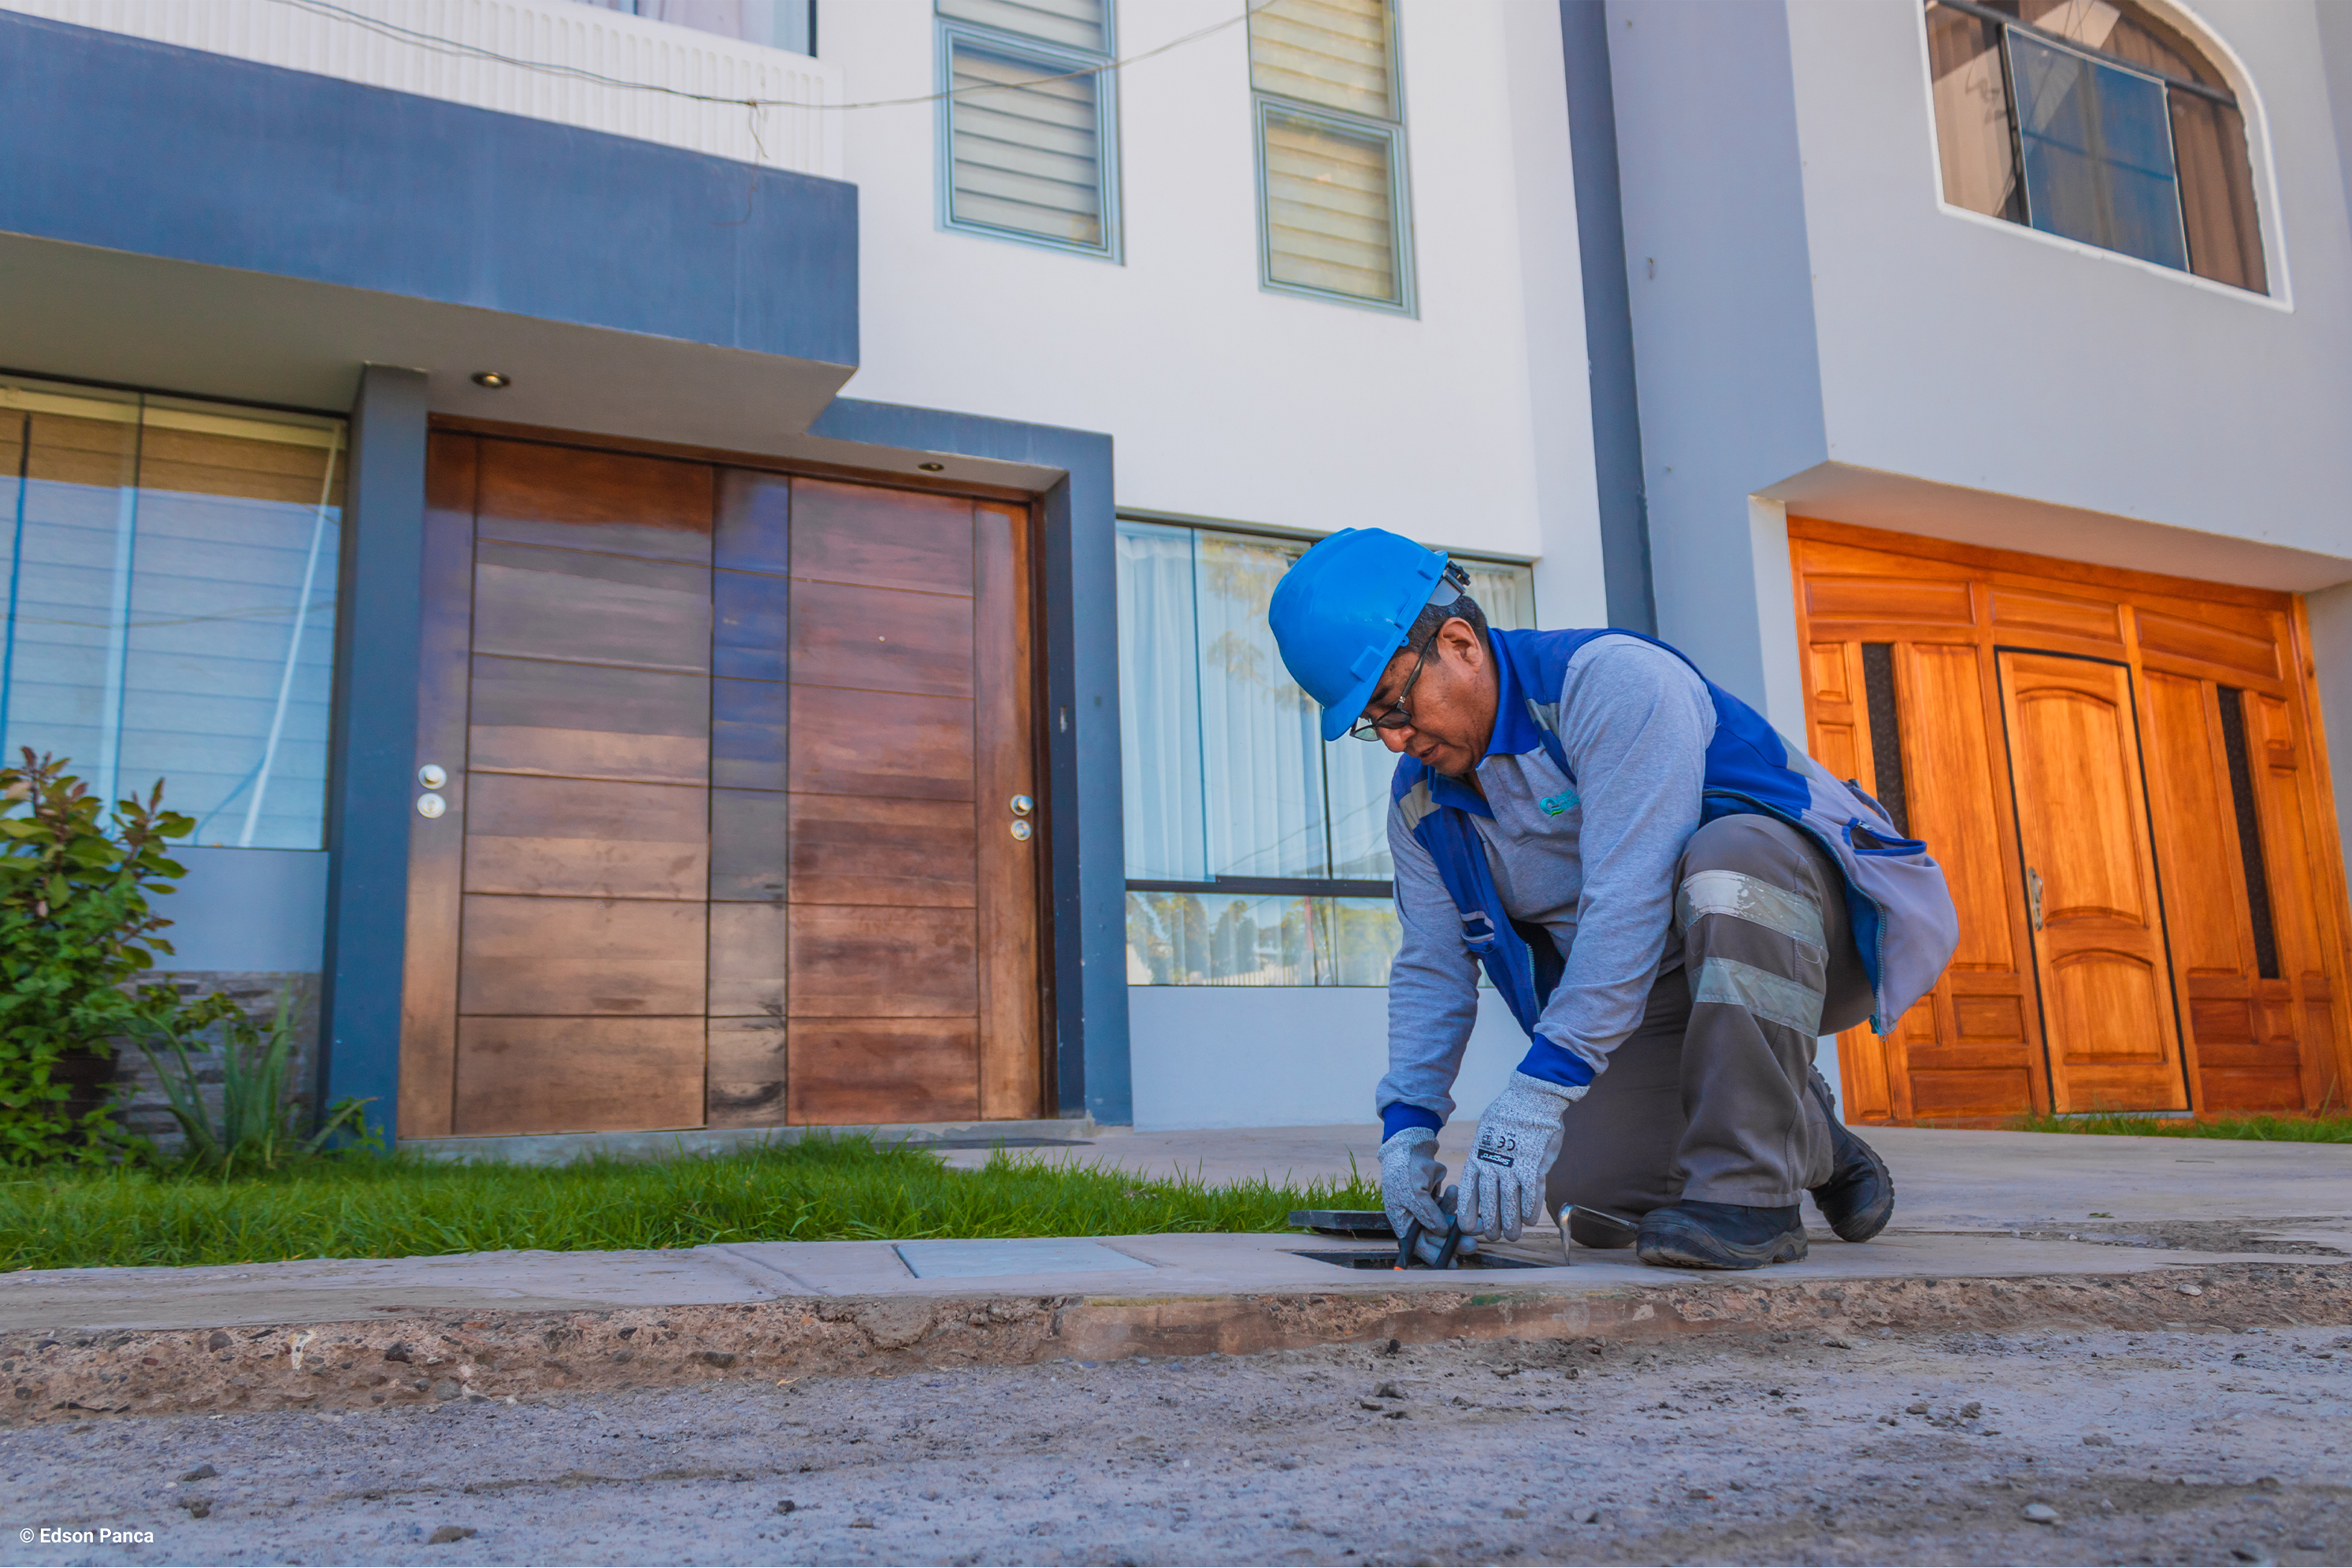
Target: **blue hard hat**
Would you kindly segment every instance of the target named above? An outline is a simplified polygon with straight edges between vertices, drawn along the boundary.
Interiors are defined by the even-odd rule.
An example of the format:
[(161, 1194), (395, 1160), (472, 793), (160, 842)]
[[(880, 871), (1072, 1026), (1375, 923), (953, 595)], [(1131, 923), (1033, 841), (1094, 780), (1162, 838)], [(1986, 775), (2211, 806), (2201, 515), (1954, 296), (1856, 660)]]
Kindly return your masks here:
[(1349, 528), (1320, 540), (1286, 571), (1273, 593), (1268, 622), (1291, 677), (1322, 707), (1321, 735), (1334, 741), (1357, 721), (1382, 674), (1445, 574), (1447, 557), (1386, 530)]

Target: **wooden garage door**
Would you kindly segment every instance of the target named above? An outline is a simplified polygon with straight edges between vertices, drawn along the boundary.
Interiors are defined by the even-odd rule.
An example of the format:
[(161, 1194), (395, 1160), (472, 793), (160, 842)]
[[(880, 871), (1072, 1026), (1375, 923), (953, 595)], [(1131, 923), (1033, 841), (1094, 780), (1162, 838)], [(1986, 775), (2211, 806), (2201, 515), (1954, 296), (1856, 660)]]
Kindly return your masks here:
[(1043, 1111), (1026, 508), (1003, 503), (443, 431), (432, 437), (419, 762), (446, 770), (446, 812), (414, 825), (400, 1125), (404, 1136), (1033, 1116)]
[(1944, 980), (1885, 1037), (1856, 1029), (1840, 1041), (1848, 1107), (1856, 1119), (1990, 1120), (2030, 1110), (2293, 1110), (2341, 1103), (2347, 925), (2343, 873), (2319, 751), (2299, 607), (2289, 596), (2101, 569), (1792, 517), (1790, 538), (1814, 755), (1876, 792), (1945, 866), (1961, 917), (1959, 947)]

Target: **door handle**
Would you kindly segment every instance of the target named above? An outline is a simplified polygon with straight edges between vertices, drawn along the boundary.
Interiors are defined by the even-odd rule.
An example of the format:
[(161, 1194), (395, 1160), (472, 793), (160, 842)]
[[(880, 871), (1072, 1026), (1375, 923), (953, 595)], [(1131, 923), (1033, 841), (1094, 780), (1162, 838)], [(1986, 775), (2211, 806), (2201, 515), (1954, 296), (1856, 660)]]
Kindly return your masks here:
[(2043, 929), (2043, 889), (2042, 881), (2036, 869), (2030, 866), (2026, 869), (2026, 888), (2028, 900), (2031, 928), (2037, 933)]

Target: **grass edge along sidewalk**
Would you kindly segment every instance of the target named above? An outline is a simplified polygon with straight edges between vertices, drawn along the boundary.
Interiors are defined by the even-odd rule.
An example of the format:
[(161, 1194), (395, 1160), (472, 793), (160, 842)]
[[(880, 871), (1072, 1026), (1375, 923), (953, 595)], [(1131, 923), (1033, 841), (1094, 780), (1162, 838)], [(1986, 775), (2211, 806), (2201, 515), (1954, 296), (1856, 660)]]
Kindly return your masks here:
[(1294, 1186), (1256, 1179), (1213, 1186), (1196, 1177), (1149, 1177), (1101, 1165), (1074, 1166), (999, 1149), (977, 1170), (955, 1170), (921, 1148), (860, 1136), (815, 1136), (655, 1161), (590, 1157), (562, 1166), (444, 1163), (410, 1157), (348, 1156), (309, 1163), (270, 1175), (224, 1180), (142, 1170), (44, 1169), (0, 1176), (0, 1270), (231, 1264), (299, 1259), (404, 1257), (505, 1250), (651, 1250), (729, 1242), (1282, 1231), (1292, 1207), (1380, 1207), (1375, 1182), (1317, 1180)]
[(2322, 1113), (2305, 1116), (2261, 1114), (2199, 1119), (2105, 1113), (2063, 1116), (2023, 1116), (2005, 1124), (2005, 1130), (2033, 1133), (2094, 1135), (2145, 1136), (2234, 1141), (2331, 1144), (2352, 1144), (2352, 1113)]

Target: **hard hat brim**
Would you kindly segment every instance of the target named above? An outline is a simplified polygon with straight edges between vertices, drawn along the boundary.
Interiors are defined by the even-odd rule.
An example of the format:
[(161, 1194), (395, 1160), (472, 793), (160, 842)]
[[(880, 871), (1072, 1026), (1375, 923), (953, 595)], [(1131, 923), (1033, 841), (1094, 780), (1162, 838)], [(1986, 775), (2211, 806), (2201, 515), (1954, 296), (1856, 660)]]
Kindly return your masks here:
[(1360, 717), (1390, 664), (1406, 641), (1407, 633), (1401, 631), (1392, 644), (1381, 656), (1372, 674), (1349, 691), (1341, 702), (1322, 708), (1320, 729), (1323, 740), (1328, 743), (1340, 738)]

